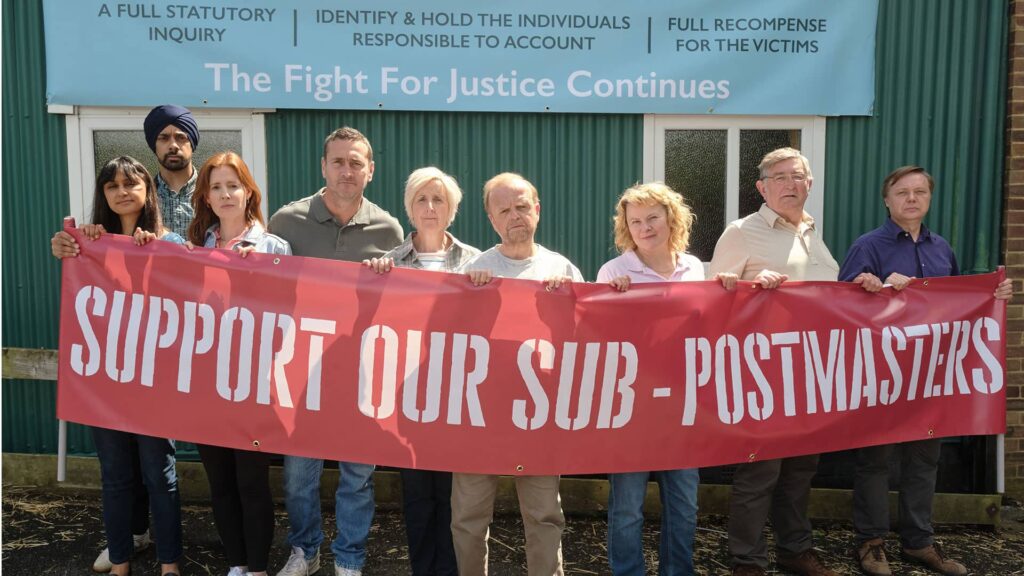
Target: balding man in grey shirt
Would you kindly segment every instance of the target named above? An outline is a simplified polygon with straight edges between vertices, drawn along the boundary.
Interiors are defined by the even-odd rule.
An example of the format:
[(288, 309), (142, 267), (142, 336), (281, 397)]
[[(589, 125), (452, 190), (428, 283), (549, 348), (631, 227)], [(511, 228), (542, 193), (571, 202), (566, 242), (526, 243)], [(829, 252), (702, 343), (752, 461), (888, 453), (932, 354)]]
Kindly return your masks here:
[[(558, 288), (563, 282), (583, 282), (580, 270), (565, 257), (535, 243), (534, 238), (540, 215), (540, 202), (536, 187), (518, 174), (502, 173), (489, 180), (484, 187), (484, 206), (492, 226), (502, 241), (465, 264), (463, 268), (475, 286), (485, 285), (494, 277), (514, 278), (545, 281), (549, 290)], [(561, 576), (563, 572), (561, 538), (565, 525), (559, 497), (559, 476), (521, 475), (514, 477), (526, 538), (527, 575), (532, 576)], [(486, 576), (488, 572), (488, 536), (498, 484), (498, 475), (454, 473), (452, 489), (452, 534), (460, 576)]]

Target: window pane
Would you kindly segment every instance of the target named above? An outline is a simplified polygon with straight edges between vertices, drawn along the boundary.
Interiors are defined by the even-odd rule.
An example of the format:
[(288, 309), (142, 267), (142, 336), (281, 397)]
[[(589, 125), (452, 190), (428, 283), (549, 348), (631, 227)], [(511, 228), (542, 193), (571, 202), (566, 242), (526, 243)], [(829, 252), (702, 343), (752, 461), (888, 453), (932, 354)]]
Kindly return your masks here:
[(696, 218), (690, 238), (689, 252), (706, 262), (711, 260), (715, 245), (725, 225), (726, 156), (727, 152), (727, 130), (668, 130), (665, 134), (665, 182), (683, 196), (694, 211)]
[(759, 179), (758, 165), (766, 154), (781, 147), (791, 147), (799, 149), (801, 143), (800, 138), (801, 132), (798, 128), (791, 130), (740, 130), (739, 196), (739, 216), (743, 217), (758, 210), (764, 201), (756, 188), (755, 182)]
[[(154, 177), (159, 168), (155, 155), (148, 147), (142, 130), (98, 130), (93, 132), (94, 143), (95, 175), (106, 162), (120, 155), (131, 156), (142, 162)], [(237, 130), (202, 130), (199, 147), (193, 156), (193, 163), (198, 168), (211, 156), (219, 152), (229, 150), (241, 154), (241, 132)]]

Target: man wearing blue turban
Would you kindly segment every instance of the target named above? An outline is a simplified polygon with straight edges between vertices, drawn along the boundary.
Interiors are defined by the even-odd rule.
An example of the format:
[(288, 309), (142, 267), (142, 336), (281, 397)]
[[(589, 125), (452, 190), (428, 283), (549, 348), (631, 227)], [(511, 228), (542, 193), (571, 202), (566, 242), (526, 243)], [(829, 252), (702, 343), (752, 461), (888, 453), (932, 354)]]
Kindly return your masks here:
[(192, 113), (186, 108), (175, 105), (161, 105), (150, 111), (144, 122), (144, 132), (147, 143), (154, 152), (160, 165), (156, 180), (162, 218), (165, 226), (183, 236), (187, 236), (187, 228), (194, 216), (190, 198), (196, 185), (197, 172), (192, 163), (192, 155), (199, 142), (199, 130)]

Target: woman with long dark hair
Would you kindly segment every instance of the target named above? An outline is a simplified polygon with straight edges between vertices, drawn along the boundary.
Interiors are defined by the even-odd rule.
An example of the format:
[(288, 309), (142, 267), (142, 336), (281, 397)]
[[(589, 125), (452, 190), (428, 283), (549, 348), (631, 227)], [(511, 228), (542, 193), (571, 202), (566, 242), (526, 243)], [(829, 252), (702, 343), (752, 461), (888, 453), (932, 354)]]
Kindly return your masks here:
[[(157, 553), (163, 575), (179, 574), (178, 562), (182, 554), (180, 504), (175, 465), (175, 444), (172, 440), (101, 428), (93, 426), (92, 431), (101, 469), (103, 516), (108, 545), (107, 552), (113, 576), (124, 576), (131, 573), (130, 559), (135, 545), (133, 541), (133, 517), (144, 517), (144, 499), (135, 498), (134, 489), (140, 479), (145, 486), (152, 510)], [(92, 223), (79, 228), (88, 239), (95, 240), (105, 233), (133, 235), (137, 244), (144, 244), (155, 238), (181, 244), (185, 240), (162, 226), (155, 183), (145, 167), (132, 157), (121, 156), (106, 163), (99, 172), (95, 186)], [(77, 256), (81, 249), (70, 234), (61, 230), (50, 239), (53, 256), (60, 258)]]

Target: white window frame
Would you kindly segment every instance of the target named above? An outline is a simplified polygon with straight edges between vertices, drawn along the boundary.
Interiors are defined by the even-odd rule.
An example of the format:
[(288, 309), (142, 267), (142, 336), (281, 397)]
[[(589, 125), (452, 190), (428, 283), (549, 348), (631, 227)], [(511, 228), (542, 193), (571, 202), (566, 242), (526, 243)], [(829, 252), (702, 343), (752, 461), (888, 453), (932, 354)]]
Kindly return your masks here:
[[(80, 224), (88, 222), (93, 201), (96, 162), (93, 132), (111, 130), (141, 130), (145, 118), (151, 108), (119, 107), (97, 107), (50, 105), (48, 111), (57, 114), (65, 114), (68, 156), (69, 196), (70, 214)], [(267, 188), (266, 148), (264, 122), (264, 114), (273, 110), (204, 109), (192, 111), (201, 130), (240, 130), (242, 150), (237, 151), (249, 167), (257, 184), (263, 192), (261, 210), (266, 220), (269, 212)]]
[(814, 177), (812, 188), (804, 210), (815, 219), (819, 234), (823, 228), (825, 177), (826, 118), (818, 116), (703, 116), (658, 115), (649, 114), (644, 117), (644, 137), (643, 155), (644, 181), (665, 180), (665, 163), (664, 152), (665, 132), (669, 130), (725, 130), (727, 134), (727, 144), (725, 222), (731, 222), (745, 215), (739, 214), (739, 180), (740, 130), (748, 129), (799, 129), (801, 133), (801, 151), (809, 159)]

